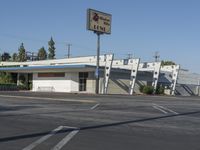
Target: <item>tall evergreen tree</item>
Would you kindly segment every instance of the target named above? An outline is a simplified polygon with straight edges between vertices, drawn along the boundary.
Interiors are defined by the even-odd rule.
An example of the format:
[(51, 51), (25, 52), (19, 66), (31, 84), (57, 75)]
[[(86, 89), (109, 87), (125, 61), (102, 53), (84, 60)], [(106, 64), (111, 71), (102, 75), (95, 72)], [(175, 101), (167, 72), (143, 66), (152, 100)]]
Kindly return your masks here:
[(55, 57), (55, 48), (56, 50), (55, 45), (55, 41), (54, 43), (52, 36), (50, 40), (48, 43), (49, 48), (48, 49), (49, 53), (48, 54), (48, 59), (54, 59)]
[(13, 53), (12, 57), (12, 61), (17, 62), (18, 60), (18, 58), (17, 53)]
[(47, 55), (46, 51), (44, 47), (43, 47), (39, 49), (38, 52), (38, 58), (39, 60), (43, 60), (47, 59)]
[(27, 60), (26, 57), (26, 51), (24, 47), (24, 45), (22, 42), (18, 50), (18, 60), (19, 62), (23, 62)]
[(4, 52), (1, 56), (1, 60), (4, 61), (9, 61), (11, 57), (9, 53), (8, 52)]

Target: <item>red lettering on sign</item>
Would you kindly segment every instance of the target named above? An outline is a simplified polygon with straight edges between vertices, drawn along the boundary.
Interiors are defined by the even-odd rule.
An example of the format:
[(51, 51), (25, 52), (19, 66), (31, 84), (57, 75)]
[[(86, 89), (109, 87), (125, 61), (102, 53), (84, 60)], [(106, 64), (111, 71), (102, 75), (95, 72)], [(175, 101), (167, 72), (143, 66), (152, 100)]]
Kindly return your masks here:
[(96, 13), (94, 13), (93, 20), (96, 22), (98, 22), (99, 18), (98, 14)]

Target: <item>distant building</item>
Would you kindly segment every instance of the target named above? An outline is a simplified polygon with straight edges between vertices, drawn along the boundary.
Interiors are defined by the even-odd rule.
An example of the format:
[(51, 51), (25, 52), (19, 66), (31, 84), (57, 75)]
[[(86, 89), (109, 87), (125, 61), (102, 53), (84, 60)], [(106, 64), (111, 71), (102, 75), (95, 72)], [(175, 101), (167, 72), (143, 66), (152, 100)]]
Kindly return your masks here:
[[(114, 60), (114, 55), (110, 55), (104, 55), (100, 56), (100, 68), (99, 73), (100, 77), (99, 84), (99, 93), (104, 94), (128, 94), (139, 93), (139, 87), (142, 85), (151, 85), (156, 89), (158, 85), (164, 86), (169, 89), (169, 94), (174, 95), (174, 94), (183, 95), (199, 95), (199, 82), (200, 76), (197, 74), (192, 74), (186, 71), (180, 69), (180, 65), (161, 66), (161, 62), (144, 63), (140, 63), (140, 59), (130, 59)], [(64, 92), (78, 92), (95, 93), (95, 84), (96, 64), (96, 56), (87, 56), (85, 57), (78, 57), (63, 59), (44, 60), (40, 61), (18, 62), (1, 62), (0, 65), (1, 66), (0, 71), (3, 72), (9, 72), (17, 75), (17, 84), (20, 84), (20, 77), (24, 76), (26, 84), (31, 85), (31, 91), (41, 91)]]

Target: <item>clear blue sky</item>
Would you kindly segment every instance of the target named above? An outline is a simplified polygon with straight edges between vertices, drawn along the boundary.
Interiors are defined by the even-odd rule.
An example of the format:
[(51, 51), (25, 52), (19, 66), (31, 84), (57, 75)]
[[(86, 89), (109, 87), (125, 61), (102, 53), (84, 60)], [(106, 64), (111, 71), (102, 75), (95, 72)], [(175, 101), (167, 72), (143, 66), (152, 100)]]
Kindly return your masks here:
[(115, 53), (116, 57), (126, 57), (128, 53), (133, 53), (135, 57), (140, 57), (144, 61), (153, 61), (153, 55), (155, 51), (159, 51), (162, 60), (171, 60), (181, 64), (183, 68), (191, 69), (191, 71), (200, 73), (200, 1), (198, 0), (1, 0), (0, 9), (0, 52), (8, 51), (9, 53), (17, 52), (20, 43), (23, 42), (28, 51), (36, 51), (43, 46), (47, 49), (47, 41), (50, 39), (51, 35), (56, 42), (56, 58), (62, 58), (67, 55), (66, 44), (64, 43), (72, 43), (72, 56), (83, 55), (92, 55), (96, 54), (96, 35), (90, 31), (86, 31), (86, 8), (92, 8), (112, 14), (112, 31), (111, 35), (103, 35), (101, 38), (101, 53), (111, 52)]

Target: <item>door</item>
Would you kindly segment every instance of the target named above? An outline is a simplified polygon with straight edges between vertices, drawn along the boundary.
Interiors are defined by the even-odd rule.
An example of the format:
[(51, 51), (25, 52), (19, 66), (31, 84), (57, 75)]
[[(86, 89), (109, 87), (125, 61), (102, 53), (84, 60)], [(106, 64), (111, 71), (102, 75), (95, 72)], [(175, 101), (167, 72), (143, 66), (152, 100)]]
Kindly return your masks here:
[(87, 84), (88, 72), (79, 72), (79, 91), (84, 91), (88, 90), (86, 89), (87, 85), (85, 84)]

